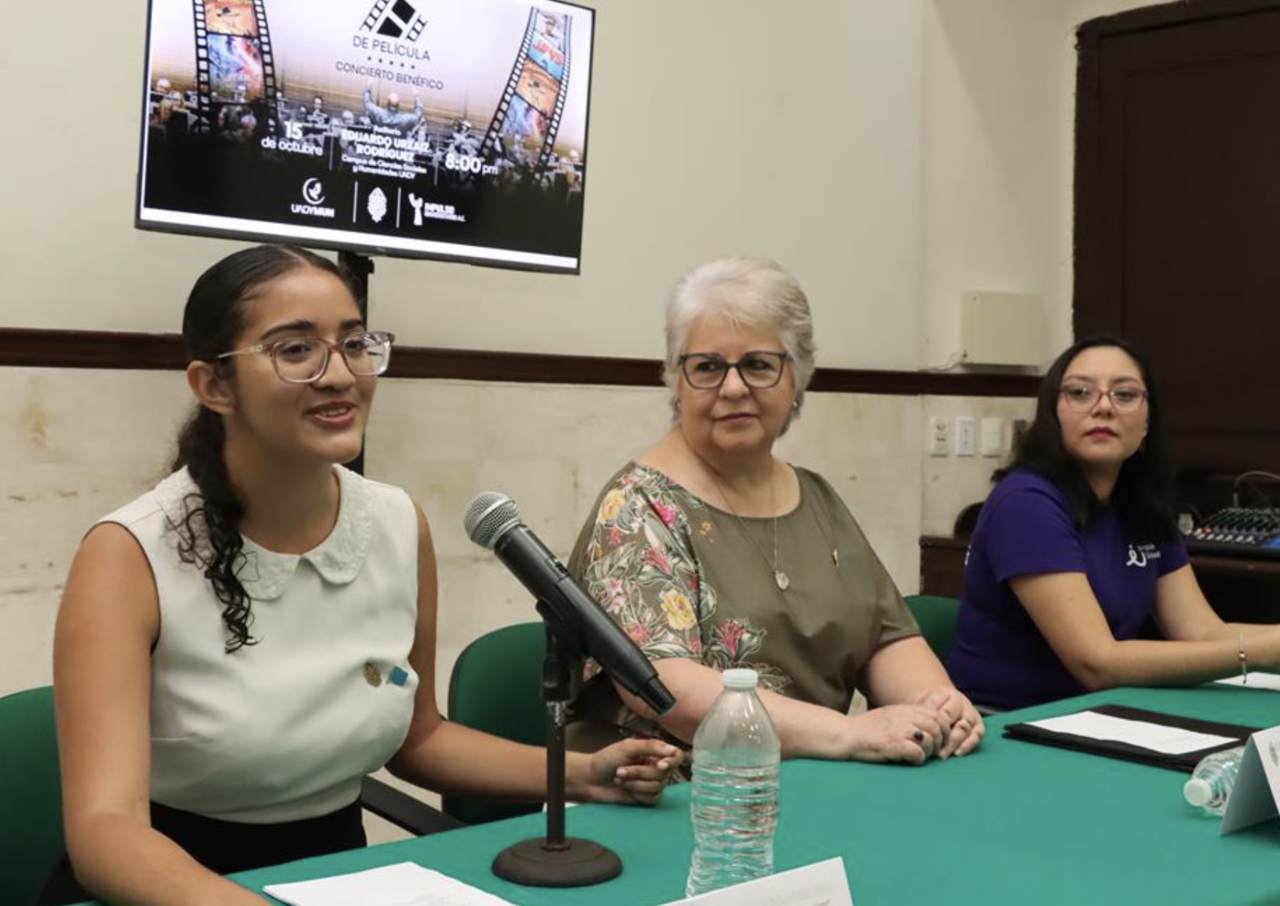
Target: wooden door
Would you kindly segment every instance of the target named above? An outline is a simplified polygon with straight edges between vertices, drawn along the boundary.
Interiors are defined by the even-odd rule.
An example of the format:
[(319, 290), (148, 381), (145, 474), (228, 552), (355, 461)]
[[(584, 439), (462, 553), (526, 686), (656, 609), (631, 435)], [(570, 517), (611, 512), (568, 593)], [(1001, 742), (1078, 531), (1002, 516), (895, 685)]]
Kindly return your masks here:
[(1080, 27), (1077, 111), (1074, 328), (1078, 337), (1106, 331), (1135, 341), (1152, 359), (1176, 458), (1189, 477), (1229, 476), (1252, 468), (1280, 472), (1280, 3), (1243, 0), (1196, 0), (1094, 20)]

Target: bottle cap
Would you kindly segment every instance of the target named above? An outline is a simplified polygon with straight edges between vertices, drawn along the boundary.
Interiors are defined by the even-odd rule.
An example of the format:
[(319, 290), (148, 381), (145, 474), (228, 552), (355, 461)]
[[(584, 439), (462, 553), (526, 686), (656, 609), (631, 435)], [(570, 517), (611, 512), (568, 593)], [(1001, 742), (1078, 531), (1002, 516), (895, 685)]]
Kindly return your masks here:
[(1213, 791), (1211, 785), (1202, 778), (1196, 777), (1187, 781), (1184, 786), (1184, 796), (1187, 802), (1192, 805), (1202, 807), (1206, 806), (1213, 797)]
[(751, 689), (756, 687), (758, 683), (758, 673), (754, 669), (744, 668), (726, 669), (721, 676), (725, 688), (740, 689)]

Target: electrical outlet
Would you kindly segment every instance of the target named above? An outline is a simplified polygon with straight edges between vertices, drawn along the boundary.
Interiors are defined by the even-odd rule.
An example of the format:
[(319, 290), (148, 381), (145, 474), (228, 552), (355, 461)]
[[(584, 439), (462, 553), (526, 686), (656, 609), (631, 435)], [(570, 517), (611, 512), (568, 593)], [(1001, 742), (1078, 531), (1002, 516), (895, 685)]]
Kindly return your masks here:
[(1003, 419), (996, 417), (983, 417), (980, 424), (981, 438), (981, 452), (983, 457), (999, 457), (1004, 453), (1003, 438)]
[(975, 455), (976, 449), (976, 425), (975, 418), (970, 416), (960, 416), (955, 418), (955, 454), (959, 457), (971, 457)]
[(949, 455), (950, 431), (949, 419), (945, 417), (930, 417), (928, 428), (927, 446), (929, 455), (937, 457), (945, 457)]

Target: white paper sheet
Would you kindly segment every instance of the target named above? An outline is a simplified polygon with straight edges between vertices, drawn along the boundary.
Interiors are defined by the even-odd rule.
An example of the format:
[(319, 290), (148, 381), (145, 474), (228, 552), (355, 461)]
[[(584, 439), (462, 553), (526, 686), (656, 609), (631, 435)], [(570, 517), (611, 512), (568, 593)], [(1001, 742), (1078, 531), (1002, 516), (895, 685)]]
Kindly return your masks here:
[(842, 856), (827, 860), (667, 904), (667, 906), (853, 906)]
[(1276, 691), (1280, 691), (1280, 674), (1265, 673), (1250, 671), (1247, 675), (1247, 682), (1239, 675), (1221, 679), (1214, 681), (1221, 684), (1239, 686), (1251, 689), (1260, 689)]
[(508, 901), (429, 869), (410, 863), (400, 863), (370, 870), (308, 881), (265, 886), (264, 890), (272, 896), (292, 906), (441, 906), (513, 906)]
[(1028, 725), (1052, 731), (1101, 740), (1121, 742), (1166, 754), (1181, 754), (1237, 741), (1233, 738), (1203, 733), (1142, 721), (1120, 718), (1089, 711), (1079, 713), (1032, 722)]

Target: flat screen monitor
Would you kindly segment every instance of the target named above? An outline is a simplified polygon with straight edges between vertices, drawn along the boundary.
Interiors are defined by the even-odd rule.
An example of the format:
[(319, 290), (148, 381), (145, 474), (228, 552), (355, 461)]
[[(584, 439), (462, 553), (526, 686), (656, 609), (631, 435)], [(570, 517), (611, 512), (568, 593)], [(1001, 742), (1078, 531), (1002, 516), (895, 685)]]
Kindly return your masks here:
[(379, 254), (443, 259), (533, 270), (579, 273), (587, 160), (587, 134), (594, 14), (589, 8), (545, 0), (246, 0), (150, 0), (144, 104), (136, 215), (138, 228), (272, 241)]

